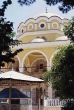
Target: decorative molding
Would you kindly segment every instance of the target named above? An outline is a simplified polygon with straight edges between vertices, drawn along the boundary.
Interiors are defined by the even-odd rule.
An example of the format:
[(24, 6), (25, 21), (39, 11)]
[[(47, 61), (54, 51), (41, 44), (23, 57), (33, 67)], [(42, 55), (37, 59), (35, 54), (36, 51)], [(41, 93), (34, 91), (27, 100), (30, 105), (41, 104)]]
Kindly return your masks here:
[(68, 19), (64, 19), (63, 18), (62, 23), (67, 22), (68, 24), (69, 20)]
[(25, 25), (25, 23), (23, 22), (21, 22), (17, 28), (17, 33), (23, 25), (24, 27)]
[(26, 27), (29, 23), (33, 22), (34, 23), (35, 23), (35, 19), (31, 18), (30, 18), (26, 20), (24, 24), (25, 24)]
[(26, 27), (25, 25), (24, 31), (26, 32)]
[(50, 28), (50, 22), (48, 22), (48, 31)]
[(21, 28), (20, 32), (21, 30), (20, 34), (23, 34), (25, 30), (24, 29), (26, 28)]
[[(40, 21), (39, 26), (40, 29), (44, 29), (46, 27), (46, 23), (45, 22), (41, 22)], [(45, 25), (43, 26), (45, 27), (41, 27), (41, 24)]]
[(41, 20), (44, 20), (48, 22), (48, 20), (49, 18), (45, 16), (40, 16), (42, 17), (37, 17), (39, 18), (35, 19), (35, 23), (37, 23)]
[(37, 31), (37, 24), (35, 22), (35, 31)]
[(31, 48), (29, 49), (33, 48), (31, 49), (38, 48), (36, 49), (40, 48), (49, 47), (62, 46), (69, 44), (71, 42), (69, 40), (65, 40), (63, 41), (59, 41), (47, 42), (36, 43), (32, 43), (22, 44), (21, 46), (21, 44), (18, 46), (16, 46), (12, 49), (17, 49), (21, 48), (25, 49), (29, 48), (27, 49)]
[[(28, 27), (28, 31), (34, 30), (33, 29), (33, 24), (29, 24)], [(31, 29), (30, 27), (31, 25)]]
[(48, 31), (50, 30), (40, 31), (28, 32), (24, 33), (24, 34), (19, 36), (18, 34), (19, 37), (16, 38), (19, 40), (20, 40), (24, 37), (30, 35), (34, 35), (43, 34), (47, 34), (54, 33), (64, 35), (64, 33), (63, 32), (59, 30), (53, 30), (55, 29), (52, 30)]
[(63, 20), (59, 17), (55, 16), (51, 16), (48, 21), (49, 22), (53, 21), (51, 20), (55, 20), (59, 21), (60, 24), (62, 21)]
[[(57, 22), (53, 22), (52, 25), (53, 30), (54, 29), (58, 29), (59, 25)], [(55, 24), (56, 26), (57, 27), (54, 26)]]
[(17, 28), (17, 33), (18, 31), (21, 27), (22, 25), (27, 26), (29, 24), (27, 23), (33, 22), (34, 24), (39, 22), (40, 20), (44, 20), (48, 22), (50, 22), (55, 19), (56, 20), (60, 22), (61, 23), (65, 22), (69, 22), (69, 20), (65, 18), (64, 19), (57, 16), (45, 17), (47, 16), (41, 16), (35, 19), (36, 18), (30, 18), (25, 21), (26, 22), (21, 22)]

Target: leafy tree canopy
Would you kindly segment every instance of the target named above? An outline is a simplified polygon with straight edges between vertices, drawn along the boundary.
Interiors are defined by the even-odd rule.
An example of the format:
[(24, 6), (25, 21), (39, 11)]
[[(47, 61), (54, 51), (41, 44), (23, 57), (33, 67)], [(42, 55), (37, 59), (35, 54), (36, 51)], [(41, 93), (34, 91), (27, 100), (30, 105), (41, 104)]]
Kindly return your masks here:
[(13, 31), (13, 23), (9, 21), (6, 21), (6, 18), (4, 17), (5, 11), (8, 5), (10, 5), (12, 3), (11, 0), (6, 0), (8, 1), (4, 1), (3, 4), (0, 9), (0, 68), (2, 65), (3, 67), (6, 61), (7, 63), (10, 62), (14, 63), (14, 60), (13, 59), (16, 54), (17, 56), (17, 52), (18, 53), (21, 51), (23, 50), (21, 49), (16, 50), (13, 52), (12, 53), (11, 46), (13, 46), (17, 45), (21, 43), (20, 41), (16, 40), (13, 39), (14, 32)]
[(49, 75), (51, 79), (50, 79), (52, 83), (52, 87), (56, 90), (56, 96), (60, 96), (59, 97), (64, 99), (65, 98), (74, 98), (74, 45), (72, 44), (69, 45), (61, 48), (54, 57), (53, 60), (53, 65), (51, 69), (51, 72), (48, 73), (50, 73)]
[[(74, 0), (43, 0), (46, 1), (46, 4), (52, 6), (50, 5), (54, 5), (59, 4), (59, 7), (58, 7), (60, 11), (64, 12), (62, 13), (67, 13), (69, 11), (74, 8)], [(28, 5), (29, 5), (37, 1), (35, 0), (18, 0), (18, 4), (19, 2), (22, 6), (23, 4)]]
[(64, 34), (69, 38), (72, 43), (74, 43), (74, 17), (67, 23), (69, 24), (64, 27)]

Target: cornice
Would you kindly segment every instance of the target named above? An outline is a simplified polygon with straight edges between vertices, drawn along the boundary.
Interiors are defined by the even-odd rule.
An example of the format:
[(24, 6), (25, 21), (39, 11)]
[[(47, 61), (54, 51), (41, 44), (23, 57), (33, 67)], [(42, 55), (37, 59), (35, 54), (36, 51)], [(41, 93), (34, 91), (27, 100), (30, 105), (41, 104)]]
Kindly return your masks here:
[(29, 49), (40, 48), (51, 47), (64, 46), (70, 43), (70, 41), (68, 40), (64, 40), (66, 41), (59, 41), (47, 42), (37, 43), (33, 43), (21, 44), (18, 46), (16, 46), (12, 49), (19, 49), (20, 48), (25, 49)]
[(38, 37), (38, 34), (52, 34), (50, 33), (55, 34), (53, 33), (64, 35), (63, 31), (61, 31), (54, 29), (56, 30), (50, 30), (40, 31), (28, 32), (25, 33), (19, 36), (18, 35), (16, 39), (20, 40), (24, 37), (32, 35), (37, 35)]

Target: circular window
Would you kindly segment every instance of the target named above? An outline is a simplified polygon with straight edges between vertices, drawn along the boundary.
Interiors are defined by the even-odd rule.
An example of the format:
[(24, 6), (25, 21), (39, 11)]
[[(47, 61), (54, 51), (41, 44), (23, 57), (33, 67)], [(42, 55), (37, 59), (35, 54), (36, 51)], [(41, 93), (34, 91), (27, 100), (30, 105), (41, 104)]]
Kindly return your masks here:
[(52, 25), (53, 30), (54, 29), (58, 29), (59, 26), (57, 22), (53, 22)]
[(46, 25), (44, 22), (41, 22), (39, 25), (40, 28), (43, 29), (47, 26)]
[(40, 26), (41, 28), (45, 28), (43, 27), (46, 25), (42, 24)]
[(28, 26), (28, 30), (31, 31), (33, 28), (33, 24), (29, 24)]

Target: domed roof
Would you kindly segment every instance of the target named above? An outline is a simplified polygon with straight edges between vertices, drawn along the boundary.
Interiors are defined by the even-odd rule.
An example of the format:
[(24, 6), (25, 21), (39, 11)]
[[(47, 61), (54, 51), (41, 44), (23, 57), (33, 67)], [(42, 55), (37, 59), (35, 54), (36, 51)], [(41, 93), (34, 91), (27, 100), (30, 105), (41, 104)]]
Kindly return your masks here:
[(37, 38), (34, 39), (30, 42), (34, 43), (35, 42), (36, 43), (41, 42), (45, 42), (46, 40), (42, 38), (37, 37)]
[(42, 13), (40, 14), (39, 14), (35, 16), (34, 15), (34, 19), (37, 19), (39, 17), (44, 16), (49, 18), (53, 16), (56, 16), (62, 18), (60, 19), (64, 19), (62, 17), (56, 14), (52, 13)]
[(62, 37), (58, 37), (55, 41), (64, 40), (68, 40), (67, 36), (60, 36)]

